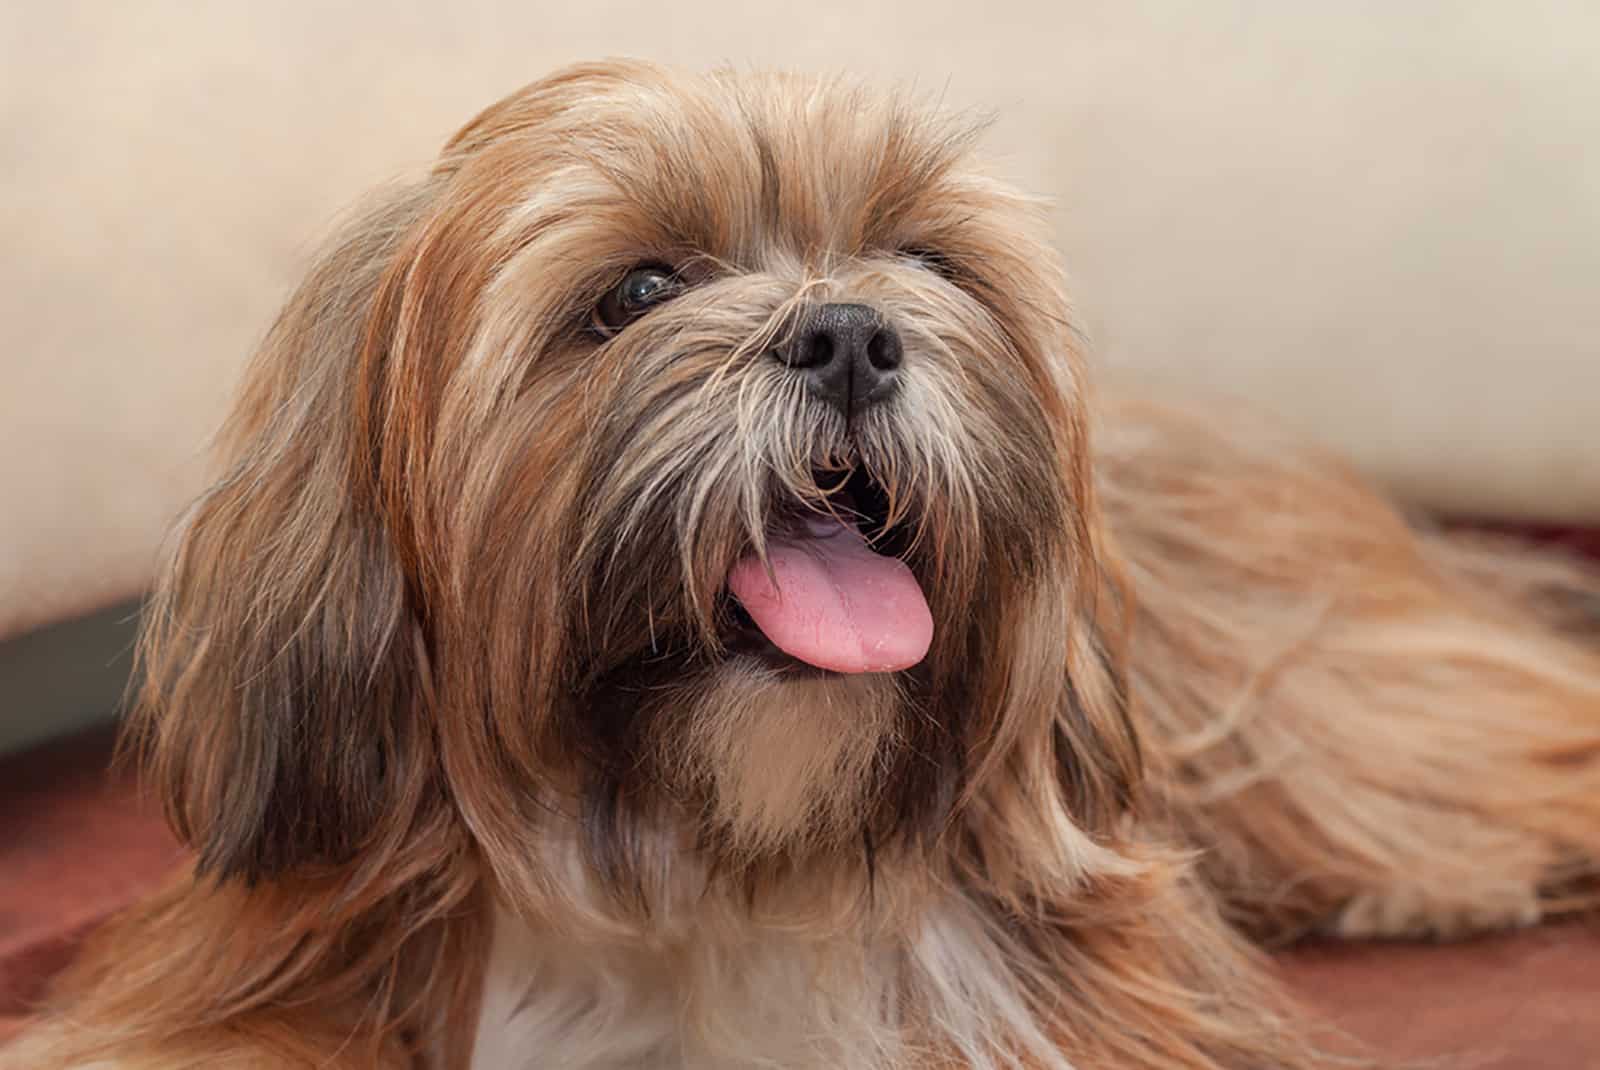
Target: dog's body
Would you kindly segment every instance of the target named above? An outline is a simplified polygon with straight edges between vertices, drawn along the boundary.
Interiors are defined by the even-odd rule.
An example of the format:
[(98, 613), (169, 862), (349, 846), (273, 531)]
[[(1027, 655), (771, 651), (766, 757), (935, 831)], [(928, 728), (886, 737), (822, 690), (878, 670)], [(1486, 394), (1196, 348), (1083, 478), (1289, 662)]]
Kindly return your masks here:
[(1600, 593), (1592, 572), (1525, 549), (1418, 531), (1340, 465), (1244, 422), (1090, 398), (1053, 264), (1021, 201), (967, 167), (963, 139), (894, 102), (803, 79), (689, 78), (621, 63), (573, 69), (508, 98), (458, 134), (429, 179), (383, 199), (322, 260), (269, 339), (223, 447), (229, 469), (188, 518), (144, 643), (148, 677), (134, 728), (198, 869), (97, 937), (63, 986), (62, 1011), (16, 1050), (26, 1067), (385, 1067), (1312, 1068), (1326, 1059), (1239, 934), (1454, 935), (1584, 906), (1600, 849), (1600, 650), (1580, 634), (1579, 603)]

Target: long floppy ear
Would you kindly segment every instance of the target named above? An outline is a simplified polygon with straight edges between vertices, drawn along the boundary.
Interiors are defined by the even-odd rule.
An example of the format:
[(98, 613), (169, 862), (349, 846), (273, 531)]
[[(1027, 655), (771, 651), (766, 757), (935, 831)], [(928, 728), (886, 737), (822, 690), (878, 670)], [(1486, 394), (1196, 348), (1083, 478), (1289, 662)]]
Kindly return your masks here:
[(1014, 344), (1030, 359), (1038, 390), (1054, 433), (1064, 515), (1058, 521), (1063, 536), (1045, 573), (1044, 603), (1028, 609), (1031, 627), (1021, 630), (1027, 641), (1040, 647), (1033, 659), (1054, 687), (1054, 697), (1038, 704), (1053, 711), (1050, 746), (1058, 784), (1073, 822), (1098, 840), (1108, 840), (1140, 801), (1146, 771), (1130, 671), (1134, 597), (1117, 541), (1103, 510), (1095, 443), (1098, 403), (1084, 338), (1069, 298), (1065, 273), (1054, 250), (1036, 226), (1038, 205), (1007, 196), (993, 210), (1011, 215), (993, 223), (993, 233), (1009, 235), (1007, 242), (984, 251), (984, 266), (991, 276), (1008, 281), (1002, 295), (990, 299), (1006, 309), (1003, 319), (1015, 332)]
[(960, 216), (981, 223), (968, 231), (970, 246), (956, 251), (956, 265), (1008, 335), (1029, 397), (1037, 398), (1052, 440), (1047, 472), (1033, 493), (1013, 504), (1026, 510), (1014, 528), (1043, 533), (1031, 570), (1007, 584), (1001, 558), (987, 561), (989, 635), (1003, 637), (994, 674), (993, 722), (984, 728), (988, 753), (973, 777), (985, 793), (970, 840), (977, 863), (972, 878), (1014, 904), (1055, 897), (1089, 876), (1130, 871), (1135, 846), (1125, 841), (1128, 818), (1142, 806), (1145, 765), (1130, 663), (1132, 600), (1114, 537), (1100, 508), (1092, 438), (1094, 402), (1084, 351), (1054, 251), (1043, 238), (1036, 205), (985, 182)]
[(362, 428), (372, 426), (358, 362), (384, 327), (373, 322), (375, 293), (402, 237), (417, 217), (427, 191), (420, 186), (391, 197), (348, 227), (320, 259), (266, 338), (221, 438), (224, 474), (193, 506), (181, 524), (148, 611), (140, 652), (143, 675), (127, 737), (165, 797), (170, 822), (198, 853), (200, 870), (219, 879), (262, 880), (300, 865), (338, 863), (385, 829), (405, 828), (428, 793), (432, 742), (421, 709), (422, 649), (407, 578), (366, 478), (378, 461)]
[(1058, 773), (1075, 821), (1097, 838), (1111, 837), (1123, 817), (1140, 805), (1145, 769), (1143, 749), (1133, 707), (1130, 650), (1134, 609), (1132, 588), (1127, 579), (1118, 546), (1100, 506), (1092, 443), (1093, 396), (1079, 363), (1080, 391), (1067, 468), (1075, 509), (1069, 528), (1071, 590), (1068, 601), (1066, 688), (1057, 707), (1053, 736)]

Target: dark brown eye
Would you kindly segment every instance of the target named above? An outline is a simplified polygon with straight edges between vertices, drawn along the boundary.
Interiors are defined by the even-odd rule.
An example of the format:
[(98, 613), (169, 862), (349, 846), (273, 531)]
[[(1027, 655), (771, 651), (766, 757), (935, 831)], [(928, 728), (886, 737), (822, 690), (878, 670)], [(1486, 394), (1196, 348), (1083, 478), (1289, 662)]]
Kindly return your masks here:
[(658, 264), (645, 264), (631, 269), (616, 286), (604, 296), (594, 309), (591, 321), (597, 331), (606, 337), (615, 334), (652, 307), (677, 295), (682, 289), (681, 281), (669, 266)]

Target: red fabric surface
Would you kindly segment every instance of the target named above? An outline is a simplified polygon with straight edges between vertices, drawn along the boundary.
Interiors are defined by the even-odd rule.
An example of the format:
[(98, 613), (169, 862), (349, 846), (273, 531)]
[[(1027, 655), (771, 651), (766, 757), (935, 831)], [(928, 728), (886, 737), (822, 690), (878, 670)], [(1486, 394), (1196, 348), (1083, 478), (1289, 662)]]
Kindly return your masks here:
[(1437, 1067), (1483, 1070), (1588, 1070), (1600, 1065), (1600, 922), (1588, 919), (1450, 945), (1346, 944), (1303, 948), (1280, 957), (1281, 972), (1307, 1004), (1378, 1052), (1397, 1059), (1435, 1059)]
[(101, 732), (12, 757), (0, 764), (0, 1037), (10, 1033), (43, 993), (47, 980), (68, 961), (81, 936), (106, 917), (152, 887), (180, 861), (181, 853), (156, 808), (140, 798), (131, 777), (107, 773), (111, 736)]

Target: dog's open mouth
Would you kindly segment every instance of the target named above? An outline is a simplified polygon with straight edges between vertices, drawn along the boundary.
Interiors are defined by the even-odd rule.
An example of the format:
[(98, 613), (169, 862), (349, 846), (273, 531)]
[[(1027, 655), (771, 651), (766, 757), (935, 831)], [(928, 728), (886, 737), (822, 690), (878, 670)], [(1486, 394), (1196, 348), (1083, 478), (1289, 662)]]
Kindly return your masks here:
[(892, 672), (912, 667), (924, 658), (932, 641), (932, 615), (920, 583), (903, 558), (908, 546), (902, 526), (891, 527), (888, 494), (858, 465), (828, 498), (829, 512), (809, 510), (775, 519), (768, 533), (766, 565), (752, 552), (737, 562), (728, 576), (734, 630), (729, 649), (761, 655), (788, 667), (839, 673)]

